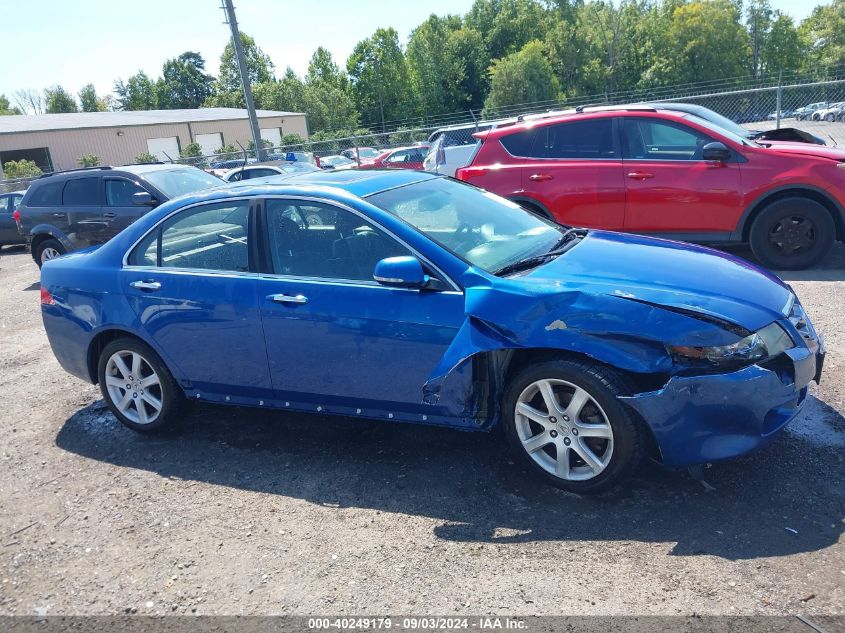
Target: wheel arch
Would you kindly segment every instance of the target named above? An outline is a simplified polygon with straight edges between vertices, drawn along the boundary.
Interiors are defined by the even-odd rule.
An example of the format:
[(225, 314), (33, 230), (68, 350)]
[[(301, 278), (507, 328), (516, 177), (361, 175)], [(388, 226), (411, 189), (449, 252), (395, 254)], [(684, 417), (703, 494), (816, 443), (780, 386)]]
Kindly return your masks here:
[(537, 212), (545, 217), (545, 218), (555, 222), (557, 221), (546, 205), (531, 197), (518, 195), (516, 196), (509, 196), (509, 200), (518, 204), (527, 210)]
[(55, 227), (47, 224), (43, 224), (34, 226), (30, 232), (30, 249), (31, 255), (35, 261), (38, 245), (49, 239), (55, 239), (60, 242), (67, 252), (74, 250), (72, 244), (67, 236)]
[[(120, 328), (112, 327), (100, 331), (93, 337), (89, 344), (87, 352), (87, 368), (92, 384), (98, 384), (99, 380), (98, 373), (98, 368), (100, 356), (105, 346), (115, 340), (122, 338), (130, 338), (149, 346), (150, 343), (131, 331)], [(162, 362), (167, 363), (162, 358)]]
[[(493, 417), (491, 426), (498, 425), (503, 398), (510, 379), (523, 369), (531, 365), (551, 360), (571, 360), (594, 364), (622, 375), (632, 383), (637, 393), (657, 390), (663, 387), (669, 379), (668, 375), (657, 373), (639, 373), (618, 367), (584, 353), (556, 348), (519, 348), (493, 351), (479, 352), (474, 359), (475, 363), (476, 385), (485, 384), (492, 411), (497, 412)], [(662, 463), (658, 442), (651, 427), (633, 408), (627, 407), (637, 420), (646, 439), (645, 446), (647, 456)]]
[(825, 191), (812, 185), (787, 185), (767, 192), (759, 197), (747, 207), (741, 218), (736, 232), (739, 239), (744, 242), (748, 242), (750, 238), (750, 231), (754, 221), (766, 206), (778, 200), (790, 197), (803, 197), (814, 201), (820, 204), (830, 213), (836, 228), (836, 240), (841, 241), (845, 240), (845, 211), (841, 205)]

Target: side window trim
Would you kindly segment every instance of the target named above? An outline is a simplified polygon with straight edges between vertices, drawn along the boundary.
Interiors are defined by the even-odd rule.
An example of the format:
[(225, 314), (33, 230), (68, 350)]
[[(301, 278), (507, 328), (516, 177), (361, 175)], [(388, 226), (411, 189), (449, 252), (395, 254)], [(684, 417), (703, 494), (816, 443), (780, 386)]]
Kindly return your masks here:
[(276, 273), (273, 268), (267, 218), (266, 204), (267, 200), (289, 200), (304, 203), (310, 202), (322, 204), (352, 213), (381, 231), (401, 245), (428, 268), (435, 273), (439, 279), (449, 286), (449, 290), (463, 293), (463, 289), (448, 275), (444, 271), (416, 249), (374, 219), (349, 206), (336, 201), (322, 198), (292, 195), (281, 195), (277, 196), (269, 196), (256, 200), (258, 219), (256, 223), (262, 233), (259, 249), (259, 271), (262, 276), (283, 279), (330, 283), (340, 283), (348, 285), (357, 285), (369, 287), (380, 286), (375, 280), (369, 281), (342, 279), (323, 277), (306, 277)]

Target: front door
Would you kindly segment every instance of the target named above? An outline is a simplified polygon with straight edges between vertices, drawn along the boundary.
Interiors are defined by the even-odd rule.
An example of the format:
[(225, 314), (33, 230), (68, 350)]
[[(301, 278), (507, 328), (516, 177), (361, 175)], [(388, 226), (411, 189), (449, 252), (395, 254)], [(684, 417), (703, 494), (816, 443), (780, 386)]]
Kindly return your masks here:
[(151, 207), (143, 207), (134, 204), (132, 195), (146, 191), (136, 183), (124, 178), (109, 177), (104, 179), (105, 195), (105, 206), (103, 214), (103, 218), (107, 226), (106, 231), (109, 239), (116, 235), (149, 210)]
[(164, 222), (133, 249), (126, 267), (121, 271), (121, 280), (128, 299), (148, 336), (153, 340), (183, 387), (218, 400), (257, 397), (271, 397), (272, 393), (258, 303), (258, 278), (249, 249), (250, 206), (247, 200), (229, 200), (189, 207)]
[(702, 147), (714, 139), (695, 129), (677, 122), (645, 117), (626, 117), (622, 137), (623, 158), (626, 188), (625, 230), (636, 232), (683, 234), (699, 239), (709, 234), (719, 240), (718, 233), (734, 231), (742, 206), (740, 163), (734, 160), (725, 163), (702, 160)]
[(265, 213), (270, 273), (260, 277), (259, 296), (273, 387), (281, 399), (327, 408), (334, 406), (409, 413), (436, 412), (436, 407), (422, 404), (423, 386), (453, 339), (464, 318), (464, 298), (461, 292), (400, 289), (383, 286), (373, 280), (374, 265), (384, 257), (412, 254), (404, 245), (363, 217), (348, 210), (322, 203), (298, 200), (267, 199)]

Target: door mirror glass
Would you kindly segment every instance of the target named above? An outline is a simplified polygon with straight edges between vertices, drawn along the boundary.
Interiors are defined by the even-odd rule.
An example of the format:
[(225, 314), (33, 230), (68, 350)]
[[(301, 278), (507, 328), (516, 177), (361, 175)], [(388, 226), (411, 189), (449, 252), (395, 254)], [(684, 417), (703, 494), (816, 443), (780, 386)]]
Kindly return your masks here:
[(713, 161), (724, 162), (730, 159), (732, 155), (730, 149), (721, 142), (711, 142), (703, 146), (702, 151), (702, 158), (706, 161)]
[(373, 278), (382, 285), (406, 288), (423, 288), (429, 283), (430, 279), (424, 272), (421, 262), (413, 256), (399, 256), (397, 257), (389, 257), (381, 260), (376, 264)]
[(145, 191), (140, 191), (142, 192), (137, 192), (132, 195), (132, 201), (134, 205), (139, 206), (156, 206), (158, 202), (151, 194)]

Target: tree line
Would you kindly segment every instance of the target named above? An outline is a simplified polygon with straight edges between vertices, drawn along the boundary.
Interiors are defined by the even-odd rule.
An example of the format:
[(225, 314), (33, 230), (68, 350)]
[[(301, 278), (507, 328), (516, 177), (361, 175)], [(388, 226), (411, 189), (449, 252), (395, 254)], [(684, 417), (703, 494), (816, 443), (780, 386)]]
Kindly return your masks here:
[[(413, 30), (404, 46), (394, 28), (380, 28), (357, 44), (343, 67), (338, 64), (326, 48), (317, 47), (302, 78), (289, 67), (278, 76), (273, 62), (247, 33), (241, 35), (257, 108), (306, 112), (314, 140), (363, 129), (380, 130), (411, 119), (424, 121), (449, 113), (474, 110), (489, 116), (510, 105), (573, 100), (593, 95), (611, 100), (615, 94), (702, 82), (796, 72), (825, 76), (845, 70), (845, 0), (834, 0), (818, 6), (800, 23), (772, 8), (769, 0), (558, 0), (476, 0), (465, 15), (431, 16)], [(58, 85), (39, 92), (28, 90), (15, 92), (12, 103), (0, 94), (0, 113), (195, 108), (205, 106), (243, 107), (244, 103), (232, 42), (224, 48), (216, 78), (207, 72), (205, 61), (197, 52), (186, 52), (164, 63), (160, 77), (154, 79), (143, 72), (115, 82), (113, 95), (97, 95), (90, 83), (75, 96)]]

